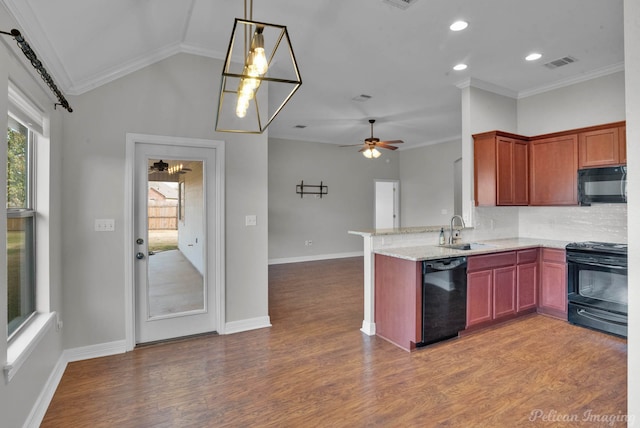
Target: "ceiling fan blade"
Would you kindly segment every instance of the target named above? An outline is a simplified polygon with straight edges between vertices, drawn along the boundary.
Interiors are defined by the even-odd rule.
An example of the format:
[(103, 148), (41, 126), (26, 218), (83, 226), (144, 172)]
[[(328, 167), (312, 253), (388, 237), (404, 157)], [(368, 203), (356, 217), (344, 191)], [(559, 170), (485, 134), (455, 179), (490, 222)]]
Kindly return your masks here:
[(340, 147), (350, 147), (359, 146), (363, 144), (361, 143), (357, 143), (359, 144), (343, 145), (338, 146)]
[(404, 142), (401, 140), (391, 140), (389, 141), (379, 141), (379, 143), (390, 144), (401, 144)]
[(392, 150), (396, 150), (399, 148), (391, 145), (389, 145), (382, 143), (377, 143), (376, 146), (382, 148)]
[(365, 146), (361, 148), (358, 152), (363, 152), (369, 149), (369, 147), (367, 146)]

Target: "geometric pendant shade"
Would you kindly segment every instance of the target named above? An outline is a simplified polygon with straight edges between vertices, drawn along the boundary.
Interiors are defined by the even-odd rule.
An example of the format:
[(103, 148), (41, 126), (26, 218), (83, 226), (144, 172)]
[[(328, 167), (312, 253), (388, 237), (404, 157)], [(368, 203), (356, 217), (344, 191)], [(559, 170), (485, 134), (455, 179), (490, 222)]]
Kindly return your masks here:
[(271, 24), (236, 18), (233, 29), (222, 73), (216, 124), (216, 131), (259, 134), (263, 132), (302, 84), (301, 78), (286, 26)]

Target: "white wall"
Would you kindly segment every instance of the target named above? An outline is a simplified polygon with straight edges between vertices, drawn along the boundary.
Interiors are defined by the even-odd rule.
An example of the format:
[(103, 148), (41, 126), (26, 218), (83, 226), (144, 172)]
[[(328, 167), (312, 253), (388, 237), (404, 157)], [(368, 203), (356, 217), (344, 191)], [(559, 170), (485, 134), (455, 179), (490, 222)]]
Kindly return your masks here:
[(532, 136), (601, 124), (625, 120), (625, 76), (623, 71), (528, 97), (519, 99), (517, 103), (517, 133), (528, 136)]
[(636, 190), (629, 193), (628, 209), (632, 219), (628, 226), (629, 248), (629, 284), (634, 285), (629, 288), (629, 308), (628, 367), (628, 413), (635, 416), (634, 426), (640, 426), (640, 384), (637, 380), (640, 376), (640, 314), (640, 280), (640, 224), (637, 220), (637, 216), (640, 211), (640, 195), (636, 189), (640, 189), (640, 136), (640, 51), (638, 44), (640, 40), (640, 3), (636, 0), (624, 0), (624, 9), (625, 66), (626, 70), (625, 84), (626, 102), (627, 136), (627, 146), (629, 173), (629, 187)]
[[(150, 134), (226, 141), (226, 310), (227, 322), (268, 316), (267, 228), (267, 135), (218, 134), (214, 131), (221, 61), (185, 54), (179, 54), (72, 99), (74, 113), (64, 122), (63, 173), (64, 236), (63, 251), (65, 322), (64, 348), (74, 348), (117, 341), (125, 338), (124, 290), (125, 266), (122, 255), (128, 238), (123, 235), (125, 142), (126, 133)], [(114, 218), (116, 226), (116, 233), (97, 233), (92, 230), (94, 218)], [(246, 214), (257, 214), (258, 225), (249, 229), (243, 225)]]
[[(49, 230), (48, 249), (49, 254), (48, 267), (44, 275), (49, 278), (50, 292), (50, 310), (61, 312), (63, 306), (61, 290), (62, 286), (61, 261), (61, 187), (60, 180), (61, 162), (62, 120), (69, 115), (64, 109), (53, 110), (54, 99), (48, 90), (44, 91), (39, 76), (31, 75), (32, 68), (11, 37), (1, 36), (0, 45), (0, 109), (6, 117), (8, 105), (7, 88), (10, 79), (40, 109), (50, 118), (49, 141), (50, 178), (40, 184), (49, 188), (50, 198), (50, 208), (47, 218), (41, 219), (48, 223)], [(4, 380), (0, 380), (0, 411), (2, 426), (13, 427), (21, 427), (28, 419), (31, 411), (40, 396), (48, 379), (62, 354), (62, 334), (52, 327), (37, 345), (24, 364), (8, 384)], [(0, 251), (0, 307), (6, 308), (7, 303), (6, 238), (6, 216), (0, 216), (0, 240), (2, 247)], [(10, 18), (4, 7), (0, 5), (0, 29), (7, 31), (18, 26)], [(6, 200), (6, 162), (0, 162), (0, 199)], [(0, 357), (4, 363), (7, 353), (6, 333), (0, 341)], [(7, 331), (7, 316), (0, 318), (0, 331)], [(2, 144), (0, 150), (0, 158), (6, 159), (6, 144)], [(47, 245), (46, 239), (39, 243)]]
[(511, 97), (494, 93), (489, 91), (471, 86), (471, 134), (473, 134), (495, 130), (501, 130), (507, 132), (516, 132), (519, 112), (517, 101)]
[(454, 213), (455, 176), (454, 162), (461, 157), (461, 145), (460, 140), (453, 141), (402, 151), (399, 153), (401, 206), (401, 227), (433, 225), (448, 225)]
[[(384, 149), (381, 158), (369, 160), (357, 151), (358, 147), (340, 147), (328, 144), (278, 139), (269, 139), (269, 259), (271, 263), (277, 263), (363, 254), (362, 237), (347, 234), (349, 230), (372, 229), (374, 221), (374, 179), (398, 179), (398, 154)], [(301, 183), (319, 185), (321, 181), (328, 187), (328, 194), (320, 199), (310, 194), (302, 198), (296, 192), (296, 186)], [(312, 246), (304, 246), (307, 240), (312, 240)]]

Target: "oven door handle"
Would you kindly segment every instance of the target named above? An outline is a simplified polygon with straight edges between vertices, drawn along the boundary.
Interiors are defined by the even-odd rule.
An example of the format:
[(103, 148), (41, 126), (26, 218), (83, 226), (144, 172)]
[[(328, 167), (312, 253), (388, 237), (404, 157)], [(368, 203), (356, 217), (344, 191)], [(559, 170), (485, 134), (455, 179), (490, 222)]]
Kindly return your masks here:
[(597, 263), (577, 260), (569, 260), (570, 262), (583, 265), (589, 266), (600, 267), (609, 269), (620, 270), (627, 270), (627, 266), (618, 266), (614, 265)]
[(595, 314), (591, 313), (584, 309), (578, 309), (577, 314), (586, 318), (592, 319), (592, 320), (600, 322), (605, 322), (614, 323), (623, 326), (627, 326), (627, 322), (624, 321), (620, 319), (616, 319), (605, 317), (599, 316)]

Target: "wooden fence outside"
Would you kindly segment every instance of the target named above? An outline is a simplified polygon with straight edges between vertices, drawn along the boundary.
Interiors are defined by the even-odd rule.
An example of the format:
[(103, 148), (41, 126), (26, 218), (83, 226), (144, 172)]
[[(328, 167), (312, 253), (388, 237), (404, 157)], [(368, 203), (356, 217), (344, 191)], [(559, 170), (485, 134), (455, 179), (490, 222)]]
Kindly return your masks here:
[(177, 225), (178, 203), (174, 200), (164, 201), (148, 200), (148, 230), (177, 230)]
[(10, 231), (24, 231), (24, 219), (18, 218), (7, 218), (7, 230)]

